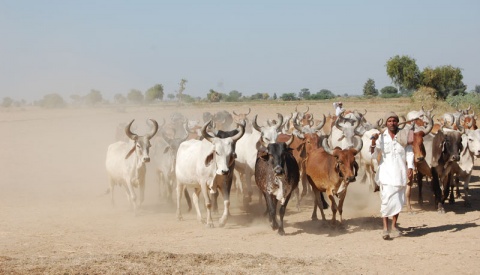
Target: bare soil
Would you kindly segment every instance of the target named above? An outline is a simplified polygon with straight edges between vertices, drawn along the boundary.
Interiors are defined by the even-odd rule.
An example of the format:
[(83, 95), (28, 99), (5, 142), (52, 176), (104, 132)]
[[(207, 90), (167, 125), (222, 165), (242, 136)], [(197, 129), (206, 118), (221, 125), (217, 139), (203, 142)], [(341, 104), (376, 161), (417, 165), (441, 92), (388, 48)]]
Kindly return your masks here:
[[(147, 130), (145, 120), (150, 117), (160, 121), (176, 111), (181, 111), (187, 118), (200, 120), (203, 111), (233, 110), (243, 113), (252, 108), (251, 118), (257, 113), (259, 123), (263, 124), (279, 112), (285, 115), (296, 110), (294, 104), (252, 105), (243, 103), (234, 105), (140, 107), (47, 110), (33, 109), (0, 109), (0, 274), (320, 274), (478, 274), (480, 251), (480, 201), (479, 166), (475, 167), (470, 188), (471, 209), (464, 207), (461, 197), (453, 205), (446, 203), (446, 214), (436, 213), (432, 200), (433, 196), (428, 186), (424, 188), (425, 204), (417, 204), (417, 187), (413, 188), (413, 214), (403, 211), (398, 222), (405, 234), (401, 237), (386, 241), (381, 238), (382, 224), (379, 214), (380, 200), (360, 179), (349, 186), (345, 205), (343, 226), (333, 227), (327, 222), (310, 220), (313, 205), (310, 197), (304, 198), (299, 211), (295, 207), (295, 198), (290, 201), (285, 218), (285, 236), (280, 236), (270, 228), (268, 220), (263, 214), (265, 207), (256, 194), (252, 203), (244, 207), (241, 196), (234, 190), (232, 196), (232, 215), (224, 228), (218, 226), (219, 214), (214, 215), (216, 228), (208, 228), (197, 222), (195, 212), (187, 212), (184, 204), (184, 221), (177, 221), (174, 204), (159, 199), (157, 185), (150, 164), (147, 168), (146, 199), (137, 216), (131, 210), (122, 188), (115, 191), (116, 205), (112, 207), (109, 195), (104, 195), (107, 185), (107, 177), (104, 164), (107, 146), (114, 141), (116, 125), (134, 119), (139, 134)], [(408, 102), (347, 102), (345, 108), (350, 109), (368, 110), (367, 119), (375, 122), (387, 109), (403, 113), (409, 108)], [(310, 110), (316, 118), (334, 111), (331, 103), (309, 103)], [(331, 210), (327, 209), (327, 219), (331, 219)], [(299, 110), (307, 107), (300, 103)]]

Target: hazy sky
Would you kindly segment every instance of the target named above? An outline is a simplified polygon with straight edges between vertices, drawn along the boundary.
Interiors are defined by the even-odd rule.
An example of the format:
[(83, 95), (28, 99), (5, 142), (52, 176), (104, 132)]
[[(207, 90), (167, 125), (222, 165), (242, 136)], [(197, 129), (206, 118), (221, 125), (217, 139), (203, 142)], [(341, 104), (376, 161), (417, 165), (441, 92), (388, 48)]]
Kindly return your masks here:
[(392, 84), (386, 73), (386, 61), (396, 55), (407, 55), (415, 59), (420, 69), (445, 65), (461, 68), (468, 91), (480, 84), (480, 1), (475, 0), (329, 1), (266, 1), (258, 0), (229, 1), (225, 0), (181, 1), (61, 0), (0, 0), (0, 100), (7, 96), (17, 100), (37, 100), (50, 93), (58, 93), (69, 101), (72, 94), (85, 95), (92, 89), (98, 90), (110, 101), (117, 92), (125, 95), (133, 88), (143, 92), (156, 84), (163, 84), (165, 94), (174, 93), (182, 77), (188, 80), (185, 93), (194, 96), (205, 97), (210, 89), (225, 93), (236, 90), (245, 95), (260, 93), (297, 93), (304, 87), (315, 93), (322, 89), (329, 89), (335, 94), (360, 95), (366, 81), (371, 78), (375, 81), (377, 90)]

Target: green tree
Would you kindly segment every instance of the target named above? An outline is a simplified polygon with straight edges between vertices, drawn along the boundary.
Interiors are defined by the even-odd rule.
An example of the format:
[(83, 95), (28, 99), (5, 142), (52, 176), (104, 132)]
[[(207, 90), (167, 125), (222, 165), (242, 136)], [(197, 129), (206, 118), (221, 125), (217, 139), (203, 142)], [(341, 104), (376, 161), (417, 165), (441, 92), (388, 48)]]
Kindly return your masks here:
[(326, 89), (321, 89), (320, 91), (315, 94), (309, 96), (309, 99), (312, 100), (322, 100), (334, 98), (336, 97), (330, 90)]
[(262, 93), (262, 100), (268, 100), (270, 97), (271, 96), (267, 93)]
[(164, 96), (164, 88), (162, 84), (157, 84), (152, 87), (148, 89), (145, 93), (145, 100), (147, 103), (151, 103), (155, 101), (155, 100), (159, 100), (162, 101)]
[(398, 94), (398, 89), (396, 87), (390, 86), (386, 86), (380, 90), (380, 92), (382, 95), (385, 94)]
[(168, 95), (167, 93), (167, 98), (170, 100), (174, 100), (175, 99), (175, 95), (171, 93), (169, 93)]
[(103, 100), (103, 98), (100, 91), (92, 89), (89, 94), (86, 95), (84, 99), (86, 104), (89, 106), (93, 106), (97, 104), (97, 103), (101, 103)]
[(280, 96), (280, 100), (281, 99), (284, 101), (293, 101), (298, 100), (298, 97), (294, 94), (296, 93), (285, 93)]
[(444, 66), (440, 66), (433, 69), (431, 67), (427, 67), (423, 70), (422, 75), (422, 82), (424, 86), (431, 87), (437, 91), (439, 99), (445, 99), (449, 96), (464, 95), (466, 88), (462, 80), (463, 76), (460, 68), (456, 68), (449, 65)]
[(181, 79), (180, 83), (179, 84), (179, 90), (177, 92), (177, 98), (181, 101), (183, 93), (185, 89), (186, 83), (189, 81), (185, 79)]
[(129, 93), (127, 94), (127, 98), (130, 102), (135, 104), (139, 104), (143, 103), (144, 99), (144, 96), (142, 92), (138, 90), (134, 89), (131, 89)]
[(230, 102), (237, 102), (241, 100), (242, 94), (236, 90), (231, 90), (228, 95), (225, 96), (225, 101)]
[(3, 106), (1, 107), (7, 107), (7, 108), (11, 106), (13, 103), (13, 99), (9, 97), (4, 97), (1, 105)]
[(306, 100), (308, 100), (311, 94), (310, 90), (307, 88), (303, 88), (299, 93), (298, 97), (301, 99)]
[(480, 85), (476, 85), (474, 91), (475, 93), (480, 94)]
[(374, 80), (369, 78), (364, 85), (363, 90), (363, 95), (366, 96), (378, 96), (378, 91), (375, 87), (375, 82)]
[(263, 98), (263, 94), (261, 93), (257, 93), (250, 96), (251, 101), (252, 100), (262, 100)]
[(409, 93), (414, 90), (420, 85), (421, 81), (421, 74), (419, 69), (416, 63), (416, 60), (408, 56), (401, 56), (397, 55), (389, 59), (386, 64), (386, 68), (387, 74), (392, 80), (394, 84), (398, 86), (400, 91), (405, 94)]
[(273, 100), (277, 100), (277, 95), (275, 92), (273, 95)]
[(42, 100), (40, 100), (39, 104), (41, 107), (48, 108), (61, 108), (66, 106), (66, 104), (64, 100), (60, 95), (56, 93), (51, 93), (53, 94), (48, 94), (44, 96)]
[(207, 96), (207, 100), (211, 102), (221, 102), (219, 101), (223, 98), (221, 98), (221, 94), (212, 89), (210, 89), (209, 94)]

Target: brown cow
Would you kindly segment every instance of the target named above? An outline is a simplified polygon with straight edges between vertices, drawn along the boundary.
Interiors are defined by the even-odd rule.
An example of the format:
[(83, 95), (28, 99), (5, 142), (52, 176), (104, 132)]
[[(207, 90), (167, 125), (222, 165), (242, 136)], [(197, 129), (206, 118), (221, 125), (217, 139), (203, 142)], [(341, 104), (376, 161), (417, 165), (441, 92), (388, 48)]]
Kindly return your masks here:
[[(322, 215), (322, 220), (326, 220), (320, 198), (321, 192), (326, 192), (331, 204), (333, 214), (332, 223), (336, 224), (336, 213), (338, 208), (341, 223), (342, 221), (343, 205), (347, 190), (348, 183), (355, 181), (356, 173), (358, 170), (358, 165), (355, 159), (355, 155), (361, 150), (363, 143), (361, 139), (357, 137), (358, 140), (357, 147), (343, 150), (337, 147), (333, 149), (329, 147), (327, 139), (323, 139), (322, 148), (317, 149), (312, 151), (307, 159), (305, 164), (307, 179), (311, 185), (315, 196), (314, 203), (314, 207), (312, 215), (312, 220), (317, 220), (317, 207), (319, 207)], [(345, 186), (343, 190), (339, 195), (338, 191), (344, 181)], [(335, 201), (334, 195), (339, 197), (338, 207)]]

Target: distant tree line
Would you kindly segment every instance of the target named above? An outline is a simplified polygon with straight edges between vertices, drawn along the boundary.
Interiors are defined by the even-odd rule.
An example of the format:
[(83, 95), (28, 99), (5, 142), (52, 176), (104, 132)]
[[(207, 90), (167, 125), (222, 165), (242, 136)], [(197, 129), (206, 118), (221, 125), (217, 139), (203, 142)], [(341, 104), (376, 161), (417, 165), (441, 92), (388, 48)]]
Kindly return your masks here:
[[(364, 83), (362, 96), (367, 97), (379, 97), (386, 98), (412, 96), (412, 92), (422, 89), (426, 89), (437, 99), (453, 103), (458, 102), (457, 98), (467, 95), (461, 69), (448, 65), (436, 67), (426, 67), (421, 72), (416, 64), (416, 60), (408, 56), (395, 55), (386, 62), (386, 72), (395, 86), (386, 86), (379, 90), (375, 87), (375, 81), (370, 78)], [(115, 94), (112, 103), (120, 105), (127, 104), (150, 104), (167, 100), (189, 103), (194, 102), (233, 102), (271, 100), (289, 101), (304, 100), (327, 100), (342, 96), (347, 98), (349, 94), (337, 95), (327, 89), (322, 89), (313, 94), (308, 88), (303, 88), (298, 92), (290, 92), (279, 95), (273, 92), (273, 96), (266, 92), (245, 96), (235, 89), (226, 94), (210, 88), (205, 98), (193, 97), (185, 93), (187, 80), (181, 79), (178, 90), (165, 95), (163, 84), (156, 84), (144, 92), (132, 88), (126, 95), (119, 93)], [(93, 89), (86, 95), (74, 95), (70, 97), (73, 106), (93, 106), (111, 104), (108, 100), (104, 99), (100, 91)], [(35, 101), (33, 105), (49, 108), (60, 108), (68, 105), (58, 93), (52, 93), (44, 96), (41, 100)], [(19, 106), (26, 105), (26, 100), (15, 101), (9, 97), (4, 97), (1, 107)], [(476, 85), (471, 92), (475, 96), (480, 95), (480, 85)]]

